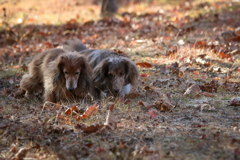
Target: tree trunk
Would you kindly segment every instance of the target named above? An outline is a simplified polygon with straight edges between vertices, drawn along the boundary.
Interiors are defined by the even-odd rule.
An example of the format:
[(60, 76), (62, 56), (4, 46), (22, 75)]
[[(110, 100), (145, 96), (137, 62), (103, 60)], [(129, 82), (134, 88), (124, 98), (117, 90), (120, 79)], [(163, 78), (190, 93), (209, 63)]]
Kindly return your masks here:
[(118, 0), (103, 0), (102, 2), (101, 11), (101, 15), (105, 17), (106, 16), (112, 16), (116, 13), (117, 13), (118, 8), (117, 1)]

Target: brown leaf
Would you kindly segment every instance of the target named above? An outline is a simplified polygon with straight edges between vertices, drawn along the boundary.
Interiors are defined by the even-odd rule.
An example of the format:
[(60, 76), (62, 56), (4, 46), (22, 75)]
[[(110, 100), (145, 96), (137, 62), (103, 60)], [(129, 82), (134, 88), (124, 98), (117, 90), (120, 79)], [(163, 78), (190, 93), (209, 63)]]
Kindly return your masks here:
[(220, 52), (219, 55), (223, 60), (226, 56), (226, 54), (222, 52)]
[(132, 88), (129, 94), (125, 95), (126, 96), (123, 98), (127, 98), (132, 99), (137, 97), (141, 94), (139, 94), (139, 90), (135, 88)]
[(139, 75), (142, 77), (148, 77), (148, 74), (144, 73), (144, 74)]
[(194, 44), (196, 48), (201, 48), (206, 47), (207, 43), (206, 41), (198, 41)]
[(88, 126), (85, 125), (80, 123), (81, 124), (78, 124), (74, 127), (77, 129), (79, 129), (83, 131), (83, 132), (88, 134), (96, 132), (102, 128), (103, 126), (103, 124), (99, 124), (99, 123)]
[(206, 83), (205, 84), (200, 86), (201, 90), (205, 92), (212, 93), (217, 91), (217, 89), (219, 86), (218, 82), (215, 80), (210, 81), (212, 82)]
[(103, 124), (106, 126), (107, 126), (113, 130), (116, 129), (117, 125), (117, 121), (114, 114), (113, 113), (114, 104), (112, 102), (110, 105), (109, 103), (109, 108), (106, 120), (107, 121)]
[[(75, 111), (79, 109), (75, 106), (74, 106), (70, 108), (69, 108), (64, 112), (66, 113), (64, 114), (69, 115), (71, 114)], [(61, 104), (57, 103), (56, 106), (56, 107)], [(77, 112), (75, 112), (75, 113), (76, 113)]]
[(135, 64), (145, 68), (151, 68), (152, 66), (153, 65), (147, 62), (140, 62)]
[(74, 111), (78, 110), (77, 106), (73, 106), (71, 109), (73, 111)]
[(207, 92), (204, 92), (199, 94), (209, 97), (214, 97), (216, 96), (212, 94)]
[(185, 92), (184, 95), (189, 95), (194, 97), (198, 95), (201, 91), (200, 87), (196, 84), (192, 84)]
[(23, 160), (26, 156), (27, 152), (30, 150), (26, 148), (21, 148), (14, 157), (13, 159), (16, 160)]
[(240, 97), (236, 97), (232, 99), (231, 98), (230, 105), (233, 106), (240, 106)]
[(152, 118), (156, 118), (157, 116), (154, 111), (155, 110), (148, 110), (148, 112), (151, 117)]
[(199, 72), (195, 71), (193, 71), (194, 76), (195, 75), (199, 75)]
[(59, 110), (61, 105), (61, 103), (59, 101), (57, 104), (56, 102), (55, 109), (58, 110)]
[(138, 104), (141, 105), (147, 109), (149, 109), (153, 107), (154, 105), (146, 103), (148, 102), (139, 101)]
[(170, 111), (175, 107), (164, 93), (160, 98), (159, 96), (159, 100), (158, 98), (154, 103), (154, 107), (160, 110), (161, 111)]
[(65, 112), (66, 115), (68, 115), (72, 114), (72, 111), (69, 107)]
[(77, 116), (77, 120), (79, 120), (83, 118), (87, 118), (93, 114), (97, 114), (96, 113), (98, 110), (98, 105), (96, 104), (93, 105), (88, 107), (86, 111), (81, 115)]
[(156, 153), (156, 150), (155, 149), (144, 146), (140, 148), (138, 146), (136, 147), (135, 145), (135, 151), (133, 151), (133, 155), (134, 157), (139, 155), (150, 154)]

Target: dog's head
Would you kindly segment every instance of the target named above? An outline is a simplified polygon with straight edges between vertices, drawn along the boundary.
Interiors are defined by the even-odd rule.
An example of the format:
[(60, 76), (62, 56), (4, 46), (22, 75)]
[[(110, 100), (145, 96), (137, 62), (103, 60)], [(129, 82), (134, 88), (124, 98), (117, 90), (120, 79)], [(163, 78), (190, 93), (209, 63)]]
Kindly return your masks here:
[(95, 85), (96, 83), (98, 88), (100, 84), (104, 86), (104, 88), (99, 87), (104, 90), (103, 91), (107, 90), (109, 91), (111, 95), (117, 96), (122, 90), (123, 86), (130, 84), (134, 85), (136, 83), (138, 76), (138, 71), (134, 63), (132, 62), (128, 59), (124, 57), (116, 57), (112, 58), (108, 58), (104, 60), (99, 64), (95, 67), (94, 71), (93, 82)]
[[(67, 90), (72, 91), (76, 89), (80, 84), (79, 82), (84, 80), (88, 86), (89, 84), (91, 75), (91, 68), (87, 62), (84, 57), (74, 54), (67, 54), (59, 57), (58, 66), (60, 76), (64, 77), (65, 81), (65, 85)], [(81, 83), (83, 83), (82, 81)]]

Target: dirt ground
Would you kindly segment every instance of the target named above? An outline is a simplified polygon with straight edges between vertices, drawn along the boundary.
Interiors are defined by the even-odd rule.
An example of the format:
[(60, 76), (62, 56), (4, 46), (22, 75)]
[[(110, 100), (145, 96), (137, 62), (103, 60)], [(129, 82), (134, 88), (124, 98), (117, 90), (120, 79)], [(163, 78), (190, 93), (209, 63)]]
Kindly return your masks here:
[[(231, 159), (240, 160), (240, 0), (210, 0), (206, 1), (192, 0), (186, 1), (140, 0), (120, 1), (118, 13), (115, 17), (100, 17), (100, 1), (93, 0), (86, 2), (79, 0), (71, 0), (67, 2), (62, 0), (35, 1), (27, 0), (13, 0), (0, 2), (2, 10), (0, 20), (0, 147), (0, 159), (121, 159), (210, 159)], [(33, 99), (16, 99), (12, 96), (18, 89), (21, 78), (27, 71), (27, 65), (32, 60), (33, 56), (47, 49), (57, 47), (63, 42), (73, 37), (78, 37), (90, 48), (115, 50), (127, 54), (137, 65), (140, 73), (139, 84), (125, 99), (118, 99), (114, 100), (110, 98), (103, 99), (101, 105), (95, 106), (96, 102), (86, 100), (70, 102), (63, 102), (55, 104), (44, 103), (40, 94)], [(109, 110), (110, 102), (114, 102), (114, 107)]]

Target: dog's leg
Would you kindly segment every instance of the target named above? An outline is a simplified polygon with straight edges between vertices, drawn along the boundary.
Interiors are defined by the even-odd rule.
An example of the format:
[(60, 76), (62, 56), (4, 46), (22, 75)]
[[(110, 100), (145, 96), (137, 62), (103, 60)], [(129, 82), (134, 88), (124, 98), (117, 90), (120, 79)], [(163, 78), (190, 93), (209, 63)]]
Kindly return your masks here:
[(93, 86), (90, 88), (90, 93), (94, 98), (95, 99), (100, 99), (101, 97), (101, 90), (100, 90), (97, 88)]
[(26, 91), (20, 88), (17, 92), (14, 93), (14, 98), (22, 98), (26, 92)]
[(130, 84), (126, 84), (128, 85), (123, 86), (121, 93), (122, 98), (123, 97), (128, 94), (129, 94), (130, 90), (131, 92), (132, 85)]
[(44, 99), (45, 103), (47, 101), (55, 103), (57, 102), (56, 93), (53, 91), (49, 90), (45, 90)]
[(34, 96), (34, 92), (36, 92), (39, 88), (39, 84), (37, 80), (33, 77), (32, 78), (29, 74), (25, 74), (22, 79), (20, 83), (20, 90), (15, 93), (16, 98), (17, 96), (21, 96), (24, 95), (25, 92), (27, 94), (25, 94), (26, 96), (28, 98), (30, 98)]

